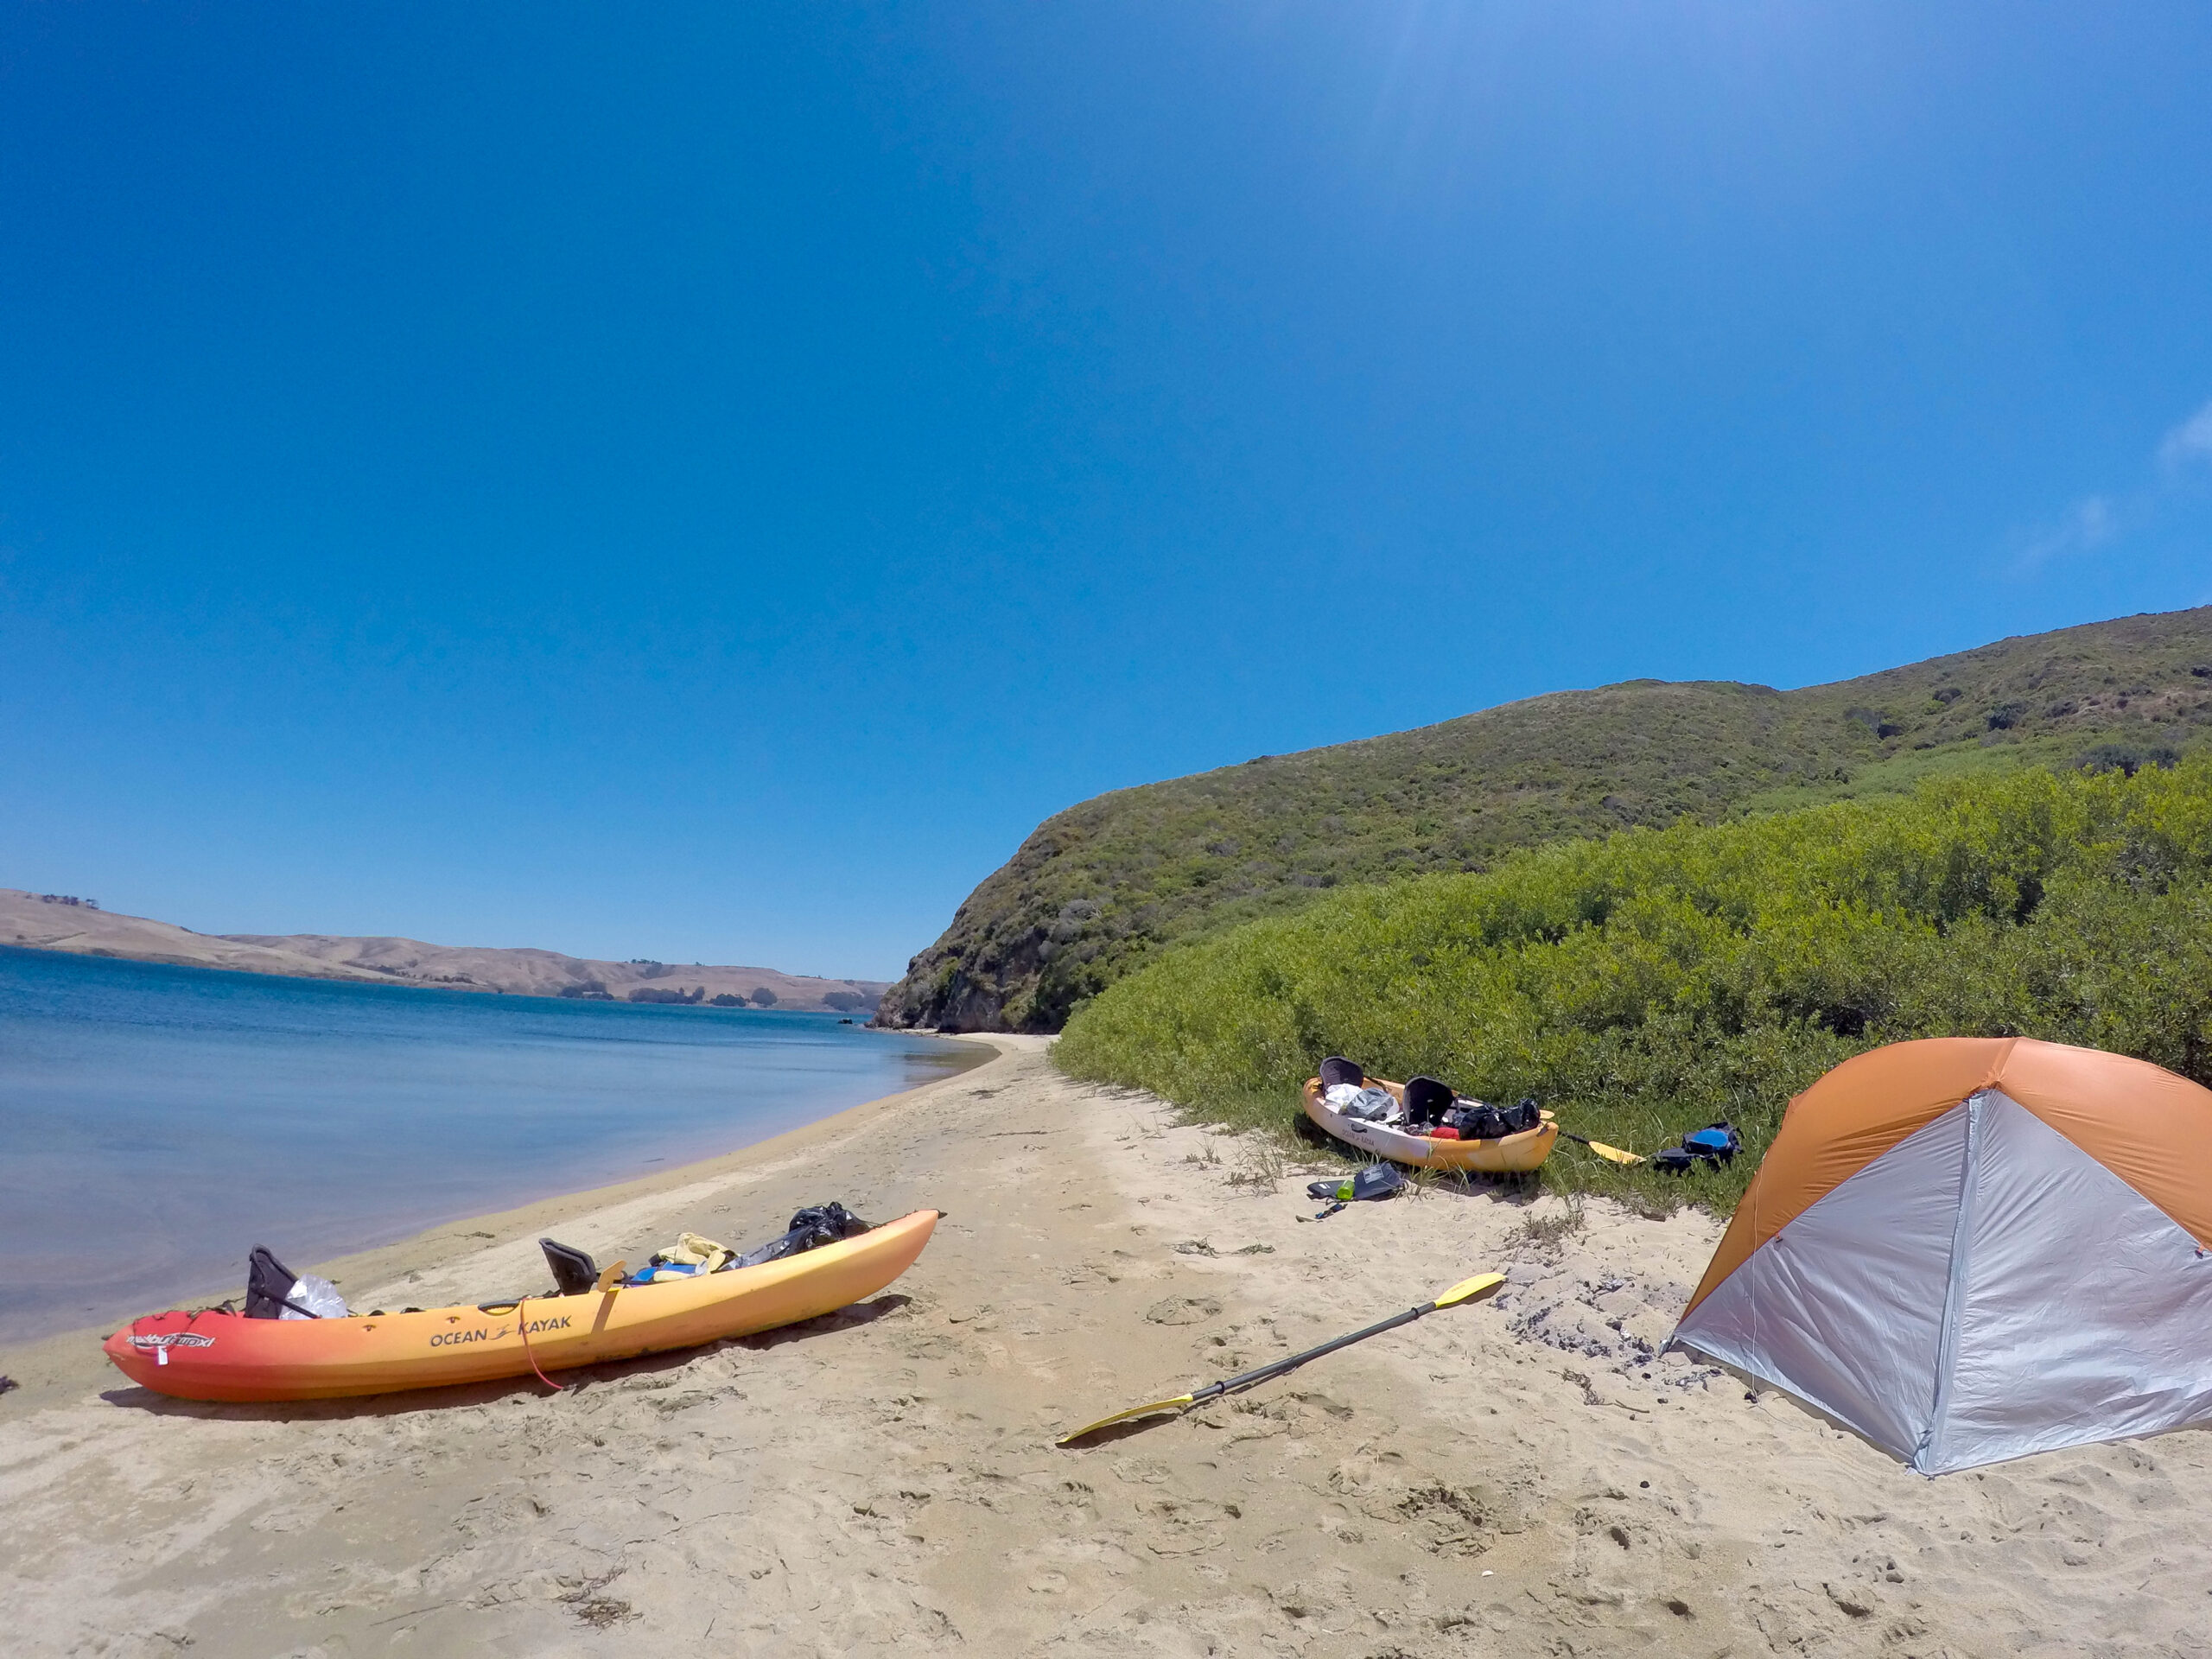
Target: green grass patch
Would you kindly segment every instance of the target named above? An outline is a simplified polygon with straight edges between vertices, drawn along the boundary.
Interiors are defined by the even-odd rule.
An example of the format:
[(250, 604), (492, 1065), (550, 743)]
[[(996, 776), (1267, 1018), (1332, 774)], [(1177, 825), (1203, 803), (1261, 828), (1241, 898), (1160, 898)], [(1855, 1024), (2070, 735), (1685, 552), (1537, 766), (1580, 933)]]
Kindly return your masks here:
[(1860, 766), (1842, 779), (1815, 785), (1789, 787), (1759, 791), (1745, 797), (1736, 805), (1735, 817), (1754, 817), (1847, 800), (1864, 800), (1910, 793), (1924, 783), (1945, 778), (1991, 778), (2031, 766), (2060, 766), (2071, 760), (2082, 746), (2077, 738), (2047, 738), (1989, 745), (1977, 741), (1956, 742), (1907, 751)]

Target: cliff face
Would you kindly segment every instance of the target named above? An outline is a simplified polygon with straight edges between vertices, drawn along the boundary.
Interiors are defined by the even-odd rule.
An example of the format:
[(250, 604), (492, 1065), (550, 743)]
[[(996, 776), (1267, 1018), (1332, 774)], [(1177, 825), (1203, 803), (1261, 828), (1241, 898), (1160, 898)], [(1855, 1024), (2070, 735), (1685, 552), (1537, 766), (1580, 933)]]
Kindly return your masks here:
[(1905, 790), (1929, 775), (2029, 764), (2139, 766), (2180, 749), (2212, 727), (2212, 607), (2027, 636), (1846, 682), (1787, 692), (1731, 683), (1641, 682), (1538, 697), (1390, 736), (1273, 758), (1098, 797), (1048, 819), (963, 903), (948, 928), (883, 997), (879, 1024), (1045, 1032), (1058, 1030), (1074, 1007), (1166, 944), (1299, 906), (1321, 888), (1482, 867), (1503, 853), (1564, 837)]

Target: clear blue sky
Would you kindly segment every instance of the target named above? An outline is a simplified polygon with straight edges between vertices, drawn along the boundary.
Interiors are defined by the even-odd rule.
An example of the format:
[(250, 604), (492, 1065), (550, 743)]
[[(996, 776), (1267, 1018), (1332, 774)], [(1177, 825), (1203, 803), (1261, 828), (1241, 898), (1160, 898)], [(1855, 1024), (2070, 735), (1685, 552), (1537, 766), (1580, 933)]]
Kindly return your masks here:
[(2212, 10), (2172, 5), (999, 4), (9, 5), (0, 21), (0, 884), (73, 892), (209, 931), (365, 932), (892, 976), (1040, 817), (1101, 790), (1428, 721), (1536, 692), (1646, 675), (1809, 683), (2065, 623), (2212, 601), (2211, 415), (2212, 251)]

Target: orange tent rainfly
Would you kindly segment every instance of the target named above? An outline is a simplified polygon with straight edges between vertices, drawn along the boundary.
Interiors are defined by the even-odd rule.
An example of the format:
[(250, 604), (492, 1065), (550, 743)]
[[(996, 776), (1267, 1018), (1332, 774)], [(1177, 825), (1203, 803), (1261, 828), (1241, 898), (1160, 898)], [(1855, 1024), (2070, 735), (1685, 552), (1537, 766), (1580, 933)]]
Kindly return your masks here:
[(1794, 1394), (1925, 1473), (1945, 1472), (2059, 1447), (2145, 1434), (2212, 1418), (2212, 1092), (2145, 1061), (2023, 1039), (1937, 1039), (1878, 1048), (1835, 1068), (1796, 1099), (1676, 1330), (1676, 1344)]

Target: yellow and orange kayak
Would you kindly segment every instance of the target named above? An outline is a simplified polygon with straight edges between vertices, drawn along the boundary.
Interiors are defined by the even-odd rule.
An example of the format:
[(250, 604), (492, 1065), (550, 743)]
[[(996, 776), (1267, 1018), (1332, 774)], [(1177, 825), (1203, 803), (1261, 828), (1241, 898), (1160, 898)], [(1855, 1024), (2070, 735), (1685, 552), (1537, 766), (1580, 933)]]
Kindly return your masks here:
[[(1345, 1116), (1325, 1103), (1321, 1080), (1314, 1077), (1303, 1085), (1303, 1105), (1307, 1116), (1334, 1138), (1346, 1145), (1381, 1159), (1420, 1167), (1500, 1173), (1532, 1172), (1541, 1166), (1556, 1143), (1559, 1132), (1548, 1110), (1536, 1128), (1491, 1140), (1439, 1140), (1382, 1124)], [(1364, 1083), (1387, 1090), (1402, 1102), (1404, 1084), (1370, 1076)]]
[(106, 1339), (105, 1353), (133, 1382), (167, 1395), (202, 1401), (262, 1402), (351, 1396), (498, 1379), (569, 1368), (703, 1344), (785, 1325), (833, 1312), (887, 1287), (913, 1264), (931, 1236), (940, 1212), (923, 1210), (851, 1238), (761, 1265), (646, 1285), (484, 1305), (321, 1319), (253, 1319), (221, 1311), (166, 1313), (141, 1318)]

